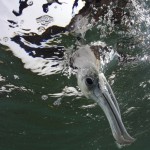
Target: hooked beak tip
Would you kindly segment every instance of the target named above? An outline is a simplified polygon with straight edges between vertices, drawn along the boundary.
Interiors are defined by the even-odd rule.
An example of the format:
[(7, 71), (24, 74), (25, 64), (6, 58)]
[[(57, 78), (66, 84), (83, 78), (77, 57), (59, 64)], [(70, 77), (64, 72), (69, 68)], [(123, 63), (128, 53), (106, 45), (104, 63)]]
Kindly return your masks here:
[(101, 76), (99, 80), (100, 84), (99, 82), (100, 86), (101, 84), (100, 88), (95, 90), (93, 94), (94, 94), (93, 98), (94, 98), (103, 110), (109, 122), (112, 132), (113, 135), (117, 143), (121, 145), (129, 145), (135, 141), (135, 139), (130, 136), (126, 130), (126, 129), (122, 121), (121, 115), (120, 112), (119, 106), (112, 90), (105, 77), (103, 76)]
[(124, 146), (131, 145), (136, 139), (133, 138), (129, 135), (127, 140), (123, 135), (119, 136), (115, 134), (113, 134), (114, 137), (116, 141), (116, 143), (122, 146)]

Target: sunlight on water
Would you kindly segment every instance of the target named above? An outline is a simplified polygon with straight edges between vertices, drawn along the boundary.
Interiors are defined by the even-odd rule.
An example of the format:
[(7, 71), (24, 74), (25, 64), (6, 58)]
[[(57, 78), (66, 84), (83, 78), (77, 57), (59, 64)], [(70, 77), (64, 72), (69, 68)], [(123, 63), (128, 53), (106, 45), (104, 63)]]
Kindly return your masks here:
[(131, 30), (131, 33), (137, 38), (141, 41), (142, 42), (140, 42), (143, 47), (144, 45), (144, 48), (149, 49), (149, 48), (148, 44), (149, 46), (150, 37), (149, 35), (150, 31), (149, 33), (150, 25), (150, 15), (149, 6), (147, 2), (137, 1), (131, 0), (133, 1), (131, 1), (133, 5), (132, 8), (133, 6), (133, 11), (131, 13), (133, 21), (133, 25), (134, 29)]
[[(53, 9), (49, 9), (48, 14), (51, 14), (51, 16), (47, 15), (42, 15), (38, 13), (44, 13), (42, 9), (42, 1), (36, 2), (33, 1), (33, 4), (27, 8), (32, 10), (37, 9), (29, 18), (23, 15), (29, 15), (30, 11), (28, 9), (28, 13), (23, 11), (22, 14), (16, 17), (8, 14), (8, 16), (2, 17), (1, 27), (3, 28), (1, 35), (1, 43), (8, 46), (11, 51), (13, 51), (14, 55), (20, 58), (25, 65), (23, 66), (27, 69), (30, 69), (34, 72), (40, 75), (47, 75), (62, 71), (65, 64), (63, 61), (64, 57), (61, 51), (64, 50), (62, 36), (68, 36), (67, 30), (62, 28), (51, 29), (53, 36), (49, 35), (44, 39), (38, 37), (39, 31), (34, 29), (40, 29), (40, 35), (46, 35), (48, 31), (46, 29), (54, 25), (62, 26), (63, 27), (69, 24), (70, 21), (74, 14), (72, 14), (72, 9), (73, 1), (67, 1), (59, 6), (59, 4), (55, 3), (49, 6), (49, 7)], [(144, 60), (149, 60), (146, 49), (148, 50), (149, 36), (149, 11), (144, 2), (140, 3), (135, 1), (130, 2), (126, 3), (126, 7), (130, 10), (130, 14), (128, 16), (126, 11), (121, 19), (121, 24), (126, 26), (128, 31), (126, 32), (119, 31), (117, 35), (121, 34), (123, 40), (126, 37), (130, 38), (134, 38), (133, 43), (139, 44), (143, 46), (145, 55), (139, 59)], [(110, 6), (108, 8), (108, 12), (105, 14), (103, 19), (100, 15), (98, 23), (96, 22), (96, 18), (92, 18), (90, 22), (88, 21), (90, 16), (86, 16), (82, 17), (82, 15), (77, 15), (73, 25), (71, 22), (70, 26), (71, 32), (79, 33), (83, 35), (88, 29), (93, 27), (94, 29), (95, 24), (100, 32), (100, 37), (104, 38), (114, 32), (116, 27), (114, 23), (118, 20), (112, 20), (114, 16), (116, 4), (110, 3)], [(62, 23), (65, 23), (64, 18), (69, 19), (65, 25), (57, 23), (57, 19), (59, 13), (59, 8), (65, 12), (60, 14), (64, 14)], [(14, 10), (18, 6), (13, 4), (15, 6), (10, 8), (10, 5), (6, 8), (6, 1), (1, 7), (6, 9), (1, 11), (9, 12)], [(51, 56), (45, 59), (49, 47), (55, 51)], [(79, 1), (76, 14), (84, 6), (84, 2)], [(122, 48), (122, 40), (117, 43), (116, 51)], [(25, 28), (23, 26), (19, 26), (15, 19), (19, 19), (19, 22), (23, 21)], [(67, 13), (72, 17), (67, 17), (65, 13), (66, 8), (69, 8), (71, 10)], [(29, 19), (36, 21), (36, 25), (28, 23)], [(97, 14), (100, 9), (94, 8), (94, 13)], [(112, 56), (113, 51), (111, 51), (107, 59)], [(60, 45), (60, 52), (58, 47), (57, 45)], [(133, 49), (133, 46), (127, 48)], [(101, 9), (105, 8), (104, 4)], [(87, 17), (86, 21), (82, 20)], [(40, 51), (37, 49), (45, 49)], [(37, 42), (33, 41), (35, 38)], [(54, 11), (58, 12), (53, 14)], [(63, 31), (63, 34), (59, 33)], [(53, 56), (55, 52), (56, 56)], [(19, 35), (17, 38), (17, 33)], [(57, 5), (57, 8), (54, 6)], [(119, 20), (119, 18), (115, 18)], [(12, 35), (14, 36), (12, 39)], [(23, 45), (19, 43), (23, 43)], [(67, 7), (63, 8), (60, 7)], [(9, 32), (5, 31), (8, 30)], [(31, 34), (24, 34), (29, 33)], [(11, 17), (11, 19), (8, 18)], [(30, 27), (27, 26), (30, 25)]]
[[(84, 6), (84, 2), (80, 0), (77, 9), (74, 10), (74, 14), (72, 14), (72, 6), (74, 2), (69, 0), (65, 0), (65, 2), (61, 1), (60, 0), (61, 5), (57, 4), (59, 3), (54, 3), (50, 5), (48, 11), (46, 15), (43, 11), (42, 6), (45, 2), (46, 5), (46, 0), (45, 0), (43, 4), (43, 0), (38, 0), (40, 1), (33, 0), (32, 3), (33, 3), (31, 6), (25, 1), (20, 3), (20, 8), (22, 3), (22, 7), (27, 9), (19, 10), (18, 11), (19, 6), (17, 1), (15, 2), (10, 2), (9, 0), (5, 0), (1, 5), (1, 11), (0, 15), (1, 21), (1, 26), (3, 29), (0, 36), (3, 40), (3, 37), (11, 37), (15, 35), (13, 34), (26, 33), (31, 33), (29, 32), (39, 33), (38, 29), (42, 27), (46, 29), (51, 26), (56, 25), (64, 27), (69, 24), (70, 21), (73, 16), (78, 13), (79, 10)], [(42, 34), (41, 31), (40, 34)], [(60, 16), (61, 13), (61, 18)]]

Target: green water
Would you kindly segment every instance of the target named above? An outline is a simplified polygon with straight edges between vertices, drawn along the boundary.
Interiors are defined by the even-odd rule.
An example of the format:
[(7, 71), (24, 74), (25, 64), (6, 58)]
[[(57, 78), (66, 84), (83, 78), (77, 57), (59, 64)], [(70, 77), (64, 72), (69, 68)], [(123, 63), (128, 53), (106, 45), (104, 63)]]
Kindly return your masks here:
[[(55, 98), (48, 96), (48, 100), (43, 100), (41, 96), (51, 93), (60, 93), (65, 86), (76, 86), (76, 78), (73, 76), (69, 79), (61, 74), (46, 76), (39, 76), (29, 70), (24, 69), (23, 64), (20, 59), (16, 58), (10, 51), (4, 51), (5, 47), (1, 46), (0, 49), (0, 75), (4, 78), (0, 82), (1, 89), (5, 89), (5, 91), (0, 90), (0, 150), (52, 150), (116, 150), (118, 148), (114, 140), (108, 123), (100, 107), (98, 106), (92, 108), (82, 109), (81, 106), (91, 104), (94, 102), (83, 97), (78, 99), (74, 96), (70, 97), (63, 97), (60, 105), (54, 105), (54, 102), (59, 98)], [(135, 64), (131, 63), (125, 64), (115, 65), (106, 71), (107, 80), (112, 74), (116, 74), (112, 87), (119, 103), (122, 115), (123, 121), (128, 131), (136, 140), (132, 145), (122, 148), (125, 150), (149, 150), (150, 148), (149, 144), (150, 138), (150, 81), (149, 77), (150, 73), (150, 62), (140, 62), (140, 61)], [(17, 74), (17, 78), (13, 77)]]

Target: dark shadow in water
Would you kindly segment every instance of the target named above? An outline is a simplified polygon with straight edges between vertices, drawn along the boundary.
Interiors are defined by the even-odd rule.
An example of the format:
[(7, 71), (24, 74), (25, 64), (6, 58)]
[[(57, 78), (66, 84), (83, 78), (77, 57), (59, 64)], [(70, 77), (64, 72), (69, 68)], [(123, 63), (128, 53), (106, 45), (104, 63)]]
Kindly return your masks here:
[(19, 11), (18, 12), (15, 10), (13, 10), (13, 14), (17, 16), (20, 16), (23, 12), (23, 10), (29, 6), (31, 6), (33, 4), (32, 0), (29, 4), (28, 1), (29, 0), (21, 1), (23, 0), (19, 0), (20, 5), (19, 6)]
[(60, 5), (64, 4), (61, 2), (58, 1), (60, 0), (54, 0), (51, 2), (47, 2), (49, 3), (43, 4), (42, 8), (43, 6), (43, 10), (46, 14), (49, 10), (49, 8), (48, 7), (54, 3), (54, 2), (59, 4)]
[[(29, 34), (23, 35), (18, 35), (12, 38), (12, 42), (13, 41), (18, 44), (22, 48), (31, 56), (35, 58), (35, 57), (50, 58), (56, 58), (57, 55), (57, 59), (61, 60), (63, 58), (64, 54), (64, 46), (60, 44), (60, 45), (58, 44), (54, 46), (51, 46), (47, 47), (41, 46), (41, 43), (44, 42), (46, 43), (46, 41), (54, 38), (58, 36), (59, 36), (60, 33), (64, 33), (66, 30), (65, 28), (56, 26), (54, 26), (49, 28), (41, 35), (34, 34), (32, 35), (27, 35)], [(36, 47), (31, 47), (30, 43), (36, 45)], [(25, 39), (26, 43), (24, 41)], [(23, 42), (22, 40), (23, 38)], [(30, 44), (27, 44), (28, 43)]]

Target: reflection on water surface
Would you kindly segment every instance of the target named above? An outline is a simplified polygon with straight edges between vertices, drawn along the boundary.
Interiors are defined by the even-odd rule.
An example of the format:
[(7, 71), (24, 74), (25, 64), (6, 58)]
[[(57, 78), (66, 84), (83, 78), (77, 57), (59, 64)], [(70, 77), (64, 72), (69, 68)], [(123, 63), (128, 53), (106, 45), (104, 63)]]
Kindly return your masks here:
[(68, 79), (72, 71), (68, 64), (70, 56), (82, 42), (91, 45), (98, 43), (104, 44), (109, 50), (102, 51), (101, 59), (106, 77), (111, 85), (119, 103), (124, 123), (127, 128), (128, 132), (136, 138), (135, 143), (122, 149), (140, 149), (149, 150), (149, 129), (150, 125), (149, 114), (150, 100), (149, 90), (150, 86), (149, 71), (149, 30), (150, 26), (149, 19), (149, 2), (144, 0), (140, 1), (129, 0), (125, 1), (113, 1), (109, 0), (105, 1), (84, 1), (80, 0), (76, 1), (63, 0), (55, 1), (28, 1), (30, 0), (11, 2), (7, 0), (3, 0), (1, 5), (0, 14), (0, 25), (1, 29), (0, 36), (0, 47), (1, 51), (0, 60), (0, 95), (0, 116), (1, 114), (0, 146), (3, 150), (8, 149), (57, 149), (94, 149), (118, 149), (112, 136), (107, 120), (99, 107), (94, 102), (83, 97), (77, 85), (75, 77), (73, 75)]

